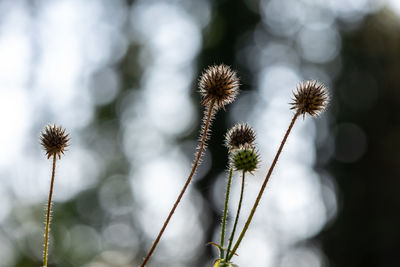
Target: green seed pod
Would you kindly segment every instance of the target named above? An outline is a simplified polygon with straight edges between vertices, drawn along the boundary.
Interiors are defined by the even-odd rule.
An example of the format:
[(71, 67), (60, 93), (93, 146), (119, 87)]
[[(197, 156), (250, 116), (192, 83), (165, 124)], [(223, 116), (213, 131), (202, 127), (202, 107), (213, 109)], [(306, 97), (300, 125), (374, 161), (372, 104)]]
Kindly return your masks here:
[(241, 170), (246, 172), (250, 172), (250, 173), (256, 169), (259, 161), (259, 157), (253, 147), (246, 145), (235, 151), (233, 154), (231, 161), (236, 170)]
[(217, 260), (216, 260), (213, 266), (214, 267), (238, 267), (238, 265), (231, 263), (226, 263), (224, 259), (219, 259)]
[(221, 259), (217, 259), (219, 260), (216, 260), (213, 266), (214, 267), (221, 267), (222, 263), (221, 265)]

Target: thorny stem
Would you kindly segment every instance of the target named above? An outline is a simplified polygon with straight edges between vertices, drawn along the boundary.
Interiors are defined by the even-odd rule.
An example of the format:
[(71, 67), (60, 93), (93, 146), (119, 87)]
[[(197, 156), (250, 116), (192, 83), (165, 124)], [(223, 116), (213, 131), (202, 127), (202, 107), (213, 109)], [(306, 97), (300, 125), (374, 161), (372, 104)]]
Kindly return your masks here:
[(223, 259), (224, 257), (224, 252), (223, 248), (224, 244), (225, 234), (226, 223), (228, 208), (229, 197), (231, 184), (233, 172), (233, 168), (231, 167), (230, 169), (226, 192), (225, 199), (224, 211), (223, 215), (222, 224), (221, 234), (220, 249), (220, 259)]
[(160, 240), (169, 222), (179, 203), (182, 197), (190, 183), (195, 172), (199, 164), (208, 135), (208, 130), (210, 126), (214, 111), (215, 99), (208, 105), (208, 109), (205, 115), (206, 119), (205, 120), (199, 148), (198, 147), (196, 158), (191, 171), (185, 183), (183, 188), (180, 193), (169, 214), (162, 227), (151, 248), (140, 267), (145, 267), (146, 263), (148, 262)]
[(241, 233), (230, 254), (228, 254), (227, 260), (230, 260), (233, 256), (240, 244), (249, 226), (256, 211), (257, 206), (258, 206), (264, 191), (271, 175), (276, 164), (278, 160), (284, 145), (285, 144), (290, 133), (296, 120), (300, 114), (298, 111), (297, 113), (295, 113), (289, 126), (279, 147), (279, 148), (271, 165), (264, 181), (255, 202), (249, 216)]
[(53, 188), (55, 175), (56, 161), (56, 154), (53, 154), (52, 174), (51, 179), (50, 189), (47, 206), (46, 222), (45, 231), (44, 249), (43, 258), (43, 267), (47, 267), (48, 249), (48, 241), (50, 225), (50, 219), (52, 202)]
[(242, 181), (240, 197), (236, 216), (231, 234), (230, 238), (229, 239), (229, 243), (226, 257), (225, 262), (228, 263), (228, 258), (231, 247), (233, 242), (234, 236), (239, 218), (241, 208), (242, 204), (244, 190), (245, 180), (245, 171), (243, 171), (242, 174)]

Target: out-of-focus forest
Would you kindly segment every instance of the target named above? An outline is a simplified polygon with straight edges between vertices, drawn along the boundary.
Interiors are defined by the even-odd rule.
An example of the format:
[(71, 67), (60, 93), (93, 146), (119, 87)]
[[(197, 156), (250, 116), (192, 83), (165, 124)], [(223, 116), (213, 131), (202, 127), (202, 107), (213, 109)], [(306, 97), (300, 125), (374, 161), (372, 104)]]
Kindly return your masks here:
[[(47, 123), (61, 124), (70, 134), (71, 142), (64, 156), (57, 164), (48, 266), (70, 267), (77, 266), (91, 267), (138, 266), (151, 245), (189, 173), (198, 138), (203, 111), (197, 86), (198, 77), (208, 65), (224, 63), (236, 70), (241, 82), (241, 91), (236, 101), (217, 114), (203, 162), (168, 227), (148, 266), (210, 266), (219, 254), (215, 247), (206, 244), (211, 241), (218, 242), (227, 175), (228, 155), (223, 143), (225, 132), (237, 122), (248, 122), (256, 130), (260, 167), (247, 181), (239, 228), (241, 229), (293, 113), (288, 105), (298, 82), (315, 78), (328, 86), (331, 99), (327, 111), (317, 119), (307, 117), (297, 122), (269, 183), (253, 222), (233, 261), (241, 267), (351, 267), (400, 266), (398, 251), (400, 247), (400, 90), (400, 3), (396, 0), (171, 0), (84, 0), (0, 0), (0, 110), (2, 127), (0, 133), (0, 266), (9, 267), (41, 266), (45, 208), (49, 188), (51, 165), (39, 143), (40, 132)], [(239, 196), (240, 176), (233, 177), (229, 215), (234, 214)], [(228, 216), (228, 227), (232, 227), (232, 216)]]

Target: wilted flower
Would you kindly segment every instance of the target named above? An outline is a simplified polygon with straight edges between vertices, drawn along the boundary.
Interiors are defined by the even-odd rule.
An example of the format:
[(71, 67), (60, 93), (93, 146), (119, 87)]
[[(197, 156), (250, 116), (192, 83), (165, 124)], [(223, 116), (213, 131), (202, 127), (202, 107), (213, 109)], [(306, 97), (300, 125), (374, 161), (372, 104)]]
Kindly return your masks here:
[(55, 124), (51, 125), (47, 125), (44, 130), (41, 134), (40, 138), (41, 144), (46, 152), (47, 157), (49, 158), (54, 155), (56, 155), (60, 158), (61, 158), (61, 154), (64, 154), (65, 149), (68, 145), (69, 140), (69, 134), (66, 134), (64, 129), (60, 126), (56, 126)]
[(329, 99), (327, 88), (323, 84), (319, 82), (314, 80), (315, 81), (305, 81), (299, 84), (293, 98), (294, 102), (291, 103), (292, 107), (291, 109), (295, 109), (298, 113), (303, 115), (303, 118), (307, 112), (310, 116), (318, 116), (326, 107), (328, 103)]
[(231, 70), (229, 66), (223, 64), (211, 66), (203, 72), (199, 80), (199, 90), (203, 98), (202, 103), (203, 107), (213, 103), (217, 109), (222, 108), (227, 104), (233, 102), (235, 98), (238, 93), (239, 85), (240, 85), (239, 80), (235, 71)]
[(241, 146), (246, 145), (244, 144), (252, 145), (255, 140), (255, 133), (251, 126), (250, 126), (246, 123), (242, 123), (244, 124), (237, 124), (228, 131), (225, 137), (225, 144), (230, 150), (239, 148)]

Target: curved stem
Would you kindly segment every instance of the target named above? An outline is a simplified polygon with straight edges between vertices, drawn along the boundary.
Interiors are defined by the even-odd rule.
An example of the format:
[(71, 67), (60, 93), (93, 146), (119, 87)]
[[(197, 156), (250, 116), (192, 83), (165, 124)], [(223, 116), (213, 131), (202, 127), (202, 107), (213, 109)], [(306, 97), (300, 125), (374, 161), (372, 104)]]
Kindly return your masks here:
[(238, 207), (236, 216), (231, 234), (231, 235), (229, 239), (229, 244), (228, 246), (227, 253), (225, 261), (228, 262), (229, 259), (228, 258), (231, 247), (233, 242), (234, 236), (236, 229), (239, 217), (242, 204), (244, 190), (245, 178), (245, 171), (243, 171), (242, 174), (242, 181), (240, 197)]
[(296, 113), (295, 113), (289, 126), (279, 147), (279, 148), (271, 165), (264, 181), (255, 202), (249, 216), (241, 233), (235, 245), (229, 255), (229, 251), (227, 259), (230, 260), (233, 256), (240, 244), (251, 222), (256, 210), (257, 206), (258, 206), (264, 191), (271, 175), (277, 162), (282, 151), (283, 147), (286, 142), (289, 135), (292, 129), (294, 124), (300, 113), (298, 112)]
[(212, 101), (209, 105), (206, 114), (205, 112), (205, 117), (203, 131), (201, 135), (201, 139), (199, 149), (198, 147), (196, 158), (191, 171), (179, 195), (162, 227), (151, 248), (140, 267), (145, 267), (146, 263), (148, 262), (160, 240), (169, 222), (179, 203), (182, 197), (190, 183), (193, 176), (199, 164), (208, 136), (208, 132), (214, 112), (214, 105), (215, 101)]
[(47, 267), (48, 249), (48, 241), (50, 225), (50, 219), (52, 202), (53, 188), (55, 175), (56, 161), (56, 154), (53, 154), (53, 158), (52, 173), (51, 180), (50, 189), (47, 206), (46, 222), (45, 231), (44, 249), (43, 258), (43, 267)]
[(225, 233), (226, 223), (228, 208), (229, 197), (231, 184), (233, 172), (233, 168), (231, 167), (230, 169), (226, 192), (224, 210), (222, 222), (221, 236), (220, 247), (220, 259), (223, 259), (224, 257), (224, 251), (223, 249), (225, 237)]

